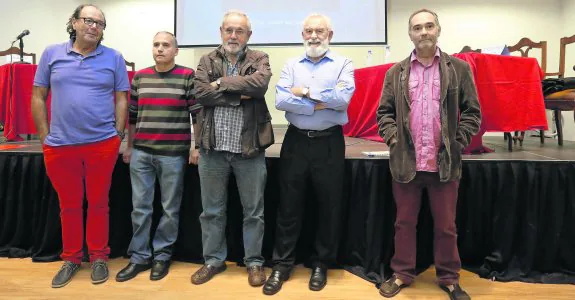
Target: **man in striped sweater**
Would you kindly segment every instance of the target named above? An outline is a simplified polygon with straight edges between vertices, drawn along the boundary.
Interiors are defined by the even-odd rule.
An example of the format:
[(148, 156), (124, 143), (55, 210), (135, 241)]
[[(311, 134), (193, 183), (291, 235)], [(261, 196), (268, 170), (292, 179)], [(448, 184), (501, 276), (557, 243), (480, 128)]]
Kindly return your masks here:
[[(166, 276), (168, 272), (174, 243), (178, 235), (179, 213), (183, 190), (183, 180), (187, 162), (197, 164), (199, 157), (198, 149), (191, 146), (190, 113), (197, 133), (195, 115), (200, 107), (192, 95), (194, 70), (175, 64), (175, 57), (178, 53), (177, 41), (174, 35), (168, 32), (160, 32), (155, 35), (153, 42), (153, 55), (156, 65), (139, 71), (135, 75), (132, 83), (129, 108), (129, 134), (126, 149), (123, 153), (123, 161), (130, 164), (133, 209), (132, 214), (133, 236), (127, 252), (131, 257), (128, 265), (117, 274), (116, 280), (120, 282), (132, 279), (139, 273), (151, 268), (150, 280), (159, 280)], [(151, 250), (149, 241), (153, 210), (154, 191), (156, 176), (159, 180), (163, 213), (154, 235)]]

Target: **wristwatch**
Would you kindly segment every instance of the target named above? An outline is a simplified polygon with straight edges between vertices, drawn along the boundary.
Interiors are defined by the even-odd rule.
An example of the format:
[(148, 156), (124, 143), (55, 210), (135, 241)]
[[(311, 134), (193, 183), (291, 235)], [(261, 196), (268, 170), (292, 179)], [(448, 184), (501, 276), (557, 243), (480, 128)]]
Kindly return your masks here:
[(119, 137), (121, 141), (125, 138), (125, 132), (118, 130), (117, 131), (118, 137)]
[(308, 97), (309, 92), (309, 88), (308, 87), (304, 87), (304, 89), (303, 87), (301, 91), (303, 96), (304, 97)]

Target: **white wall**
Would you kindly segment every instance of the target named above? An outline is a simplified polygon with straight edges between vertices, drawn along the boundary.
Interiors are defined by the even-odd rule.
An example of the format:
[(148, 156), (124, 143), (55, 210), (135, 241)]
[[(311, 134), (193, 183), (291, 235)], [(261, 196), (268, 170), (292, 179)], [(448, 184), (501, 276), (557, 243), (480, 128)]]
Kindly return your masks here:
[[(438, 13), (443, 32), (439, 40), (442, 50), (451, 53), (458, 52), (465, 44), (475, 48), (504, 44), (514, 44), (521, 38), (526, 36), (535, 41), (548, 40), (548, 71), (553, 73), (558, 67), (558, 42), (560, 37), (575, 34), (575, 25), (569, 12), (575, 11), (575, 0), (462, 0), (458, 1), (446, 0), (388, 0), (388, 37), (391, 53), (388, 62), (398, 61), (407, 56), (413, 46), (407, 34), (407, 23), (409, 15), (415, 10), (424, 7), (434, 10)], [(151, 42), (154, 34), (161, 30), (173, 31), (174, 21), (173, 0), (93, 0), (106, 14), (108, 26), (105, 32), (105, 44), (121, 51), (128, 60), (135, 62), (139, 69), (153, 64), (151, 53)], [(3, 1), (0, 17), (0, 48), (7, 48), (11, 40), (24, 29), (30, 29), (31, 35), (26, 38), (26, 51), (40, 54), (46, 45), (66, 41), (65, 23), (75, 7), (85, 1), (79, 0), (26, 0), (26, 14), (15, 12), (21, 9), (21, 2), (11, 1)], [(267, 97), (273, 117), (273, 122), (277, 124), (286, 123), (283, 113), (274, 109), (274, 87), (283, 64), (288, 58), (302, 53), (302, 47), (269, 47), (260, 49), (270, 54), (270, 60), (274, 74)], [(373, 64), (380, 64), (384, 62), (383, 46), (364, 47), (334, 47), (334, 50), (352, 59), (356, 68), (365, 67), (367, 50), (373, 50)], [(181, 49), (176, 62), (195, 68), (200, 57), (212, 49), (198, 48), (194, 49)], [(575, 126), (572, 114), (566, 113), (565, 119), (571, 122), (566, 125), (566, 139), (575, 140)], [(218, 35), (218, 28), (205, 28)], [(575, 48), (574, 54), (567, 60), (572, 62), (575, 55)], [(223, 16), (213, 16), (218, 19)]]
[[(152, 44), (153, 36), (159, 31), (174, 31), (174, 0), (122, 0), (118, 1), (110, 0), (97, 0), (93, 2), (100, 7), (106, 15), (107, 23), (109, 27), (106, 30), (105, 43), (121, 51), (127, 60), (135, 62), (138, 69), (153, 65), (152, 52)], [(177, 63), (195, 68), (197, 64), (194, 58), (194, 49), (182, 49), (176, 59)]]
[[(25, 52), (34, 52), (39, 56), (47, 45), (52, 43), (64, 41), (69, 38), (66, 32), (66, 23), (74, 8), (81, 3), (77, 0), (59, 0), (53, 1), (31, 0), (25, 3), (22, 1), (2, 1), (0, 8), (0, 49), (4, 50), (10, 46), (10, 42), (25, 29), (30, 30), (30, 35), (24, 38)], [(18, 46), (17, 42), (14, 46)]]

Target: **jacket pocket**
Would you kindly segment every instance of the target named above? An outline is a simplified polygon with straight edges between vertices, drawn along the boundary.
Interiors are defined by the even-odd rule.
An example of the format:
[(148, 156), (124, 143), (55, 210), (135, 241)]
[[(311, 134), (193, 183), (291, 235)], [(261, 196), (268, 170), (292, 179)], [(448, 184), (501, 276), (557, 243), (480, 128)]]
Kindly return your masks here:
[(258, 147), (265, 149), (274, 144), (275, 140), (273, 131), (273, 127), (271, 123), (271, 116), (268, 111), (265, 116), (258, 120), (257, 129), (257, 139)]
[(241, 66), (240, 73), (240, 75), (244, 76), (251, 75), (257, 71), (257, 69), (253, 67), (253, 63), (250, 61), (251, 62), (247, 62), (245, 65)]
[[(205, 133), (205, 115), (204, 117), (205, 111), (202, 109), (197, 115), (197, 124), (199, 124), (199, 128), (198, 141), (195, 141), (195, 144), (199, 146), (201, 148), (203, 144), (203, 140)], [(194, 135), (194, 140), (195, 138), (195, 133)]]
[(432, 99), (435, 101), (440, 102), (441, 92), (441, 84), (440, 80), (438, 80), (434, 79), (432, 83)]

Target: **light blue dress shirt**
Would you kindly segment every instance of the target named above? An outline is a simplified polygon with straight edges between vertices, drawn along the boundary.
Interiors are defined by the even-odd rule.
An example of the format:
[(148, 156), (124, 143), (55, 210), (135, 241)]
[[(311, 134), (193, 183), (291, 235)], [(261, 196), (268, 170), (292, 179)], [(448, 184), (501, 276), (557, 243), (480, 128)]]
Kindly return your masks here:
[[(301, 129), (314, 130), (323, 130), (336, 125), (345, 125), (348, 121), (347, 108), (355, 89), (354, 74), (354, 69), (350, 60), (329, 50), (319, 62), (314, 63), (305, 55), (291, 59), (285, 64), (276, 87), (276, 108), (286, 112), (285, 116), (289, 123)], [(297, 97), (290, 92), (291, 87), (308, 87), (310, 91), (310, 98), (324, 102), (327, 108), (322, 110), (314, 110), (315, 102), (305, 97)]]

